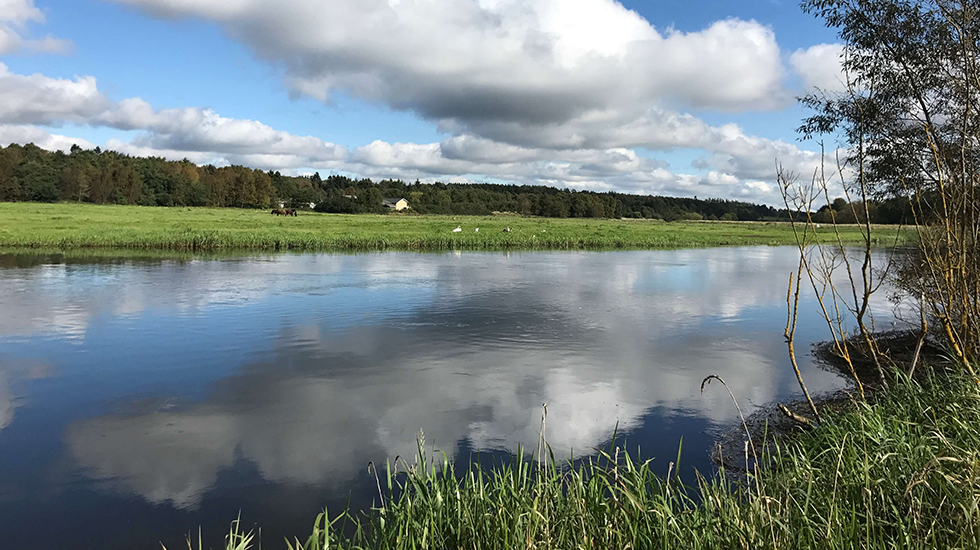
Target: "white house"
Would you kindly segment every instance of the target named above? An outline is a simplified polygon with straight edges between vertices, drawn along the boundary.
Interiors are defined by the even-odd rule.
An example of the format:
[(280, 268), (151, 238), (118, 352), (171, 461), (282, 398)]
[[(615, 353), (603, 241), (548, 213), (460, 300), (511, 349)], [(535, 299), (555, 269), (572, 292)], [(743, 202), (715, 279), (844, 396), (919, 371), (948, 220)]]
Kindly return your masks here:
[(402, 198), (384, 198), (383, 201), (384, 206), (394, 210), (399, 211), (410, 208), (408, 203), (406, 199)]

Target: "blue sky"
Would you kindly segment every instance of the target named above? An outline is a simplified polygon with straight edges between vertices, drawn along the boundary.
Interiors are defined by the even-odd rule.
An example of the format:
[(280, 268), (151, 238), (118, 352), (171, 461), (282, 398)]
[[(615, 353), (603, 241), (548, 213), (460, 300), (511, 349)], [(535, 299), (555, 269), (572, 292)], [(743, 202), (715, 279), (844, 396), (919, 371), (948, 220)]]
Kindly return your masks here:
[(711, 196), (777, 203), (772, 171), (775, 159), (803, 173), (816, 165), (815, 144), (799, 142), (794, 130), (804, 113), (792, 98), (815, 86), (833, 90), (839, 84), (836, 36), (794, 3), (771, 0), (626, 2), (595, 0), (282, 0), (275, 3), (243, 0), (0, 0), (0, 106), (0, 144), (29, 141), (54, 149), (78, 143), (217, 164), (242, 164), (289, 173), (350, 173), (370, 177), (453, 181), (500, 181), (655, 194)]

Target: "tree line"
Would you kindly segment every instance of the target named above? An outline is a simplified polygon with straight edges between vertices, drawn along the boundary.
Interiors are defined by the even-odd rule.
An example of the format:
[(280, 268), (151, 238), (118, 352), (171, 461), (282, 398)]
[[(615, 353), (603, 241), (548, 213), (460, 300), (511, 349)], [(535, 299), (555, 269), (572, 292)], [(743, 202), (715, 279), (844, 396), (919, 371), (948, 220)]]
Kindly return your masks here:
[(101, 204), (127, 204), (153, 206), (212, 206), (254, 208), (266, 208), (273, 202), (276, 192), (268, 173), (239, 166), (217, 168), (213, 166), (198, 166), (188, 160), (170, 161), (160, 158), (141, 158), (99, 149), (85, 150), (73, 144), (70, 153), (44, 150), (32, 144), (22, 145), (13, 144), (0, 149), (0, 201), (23, 201), (46, 202), (71, 201)]
[(398, 197), (407, 199), (413, 211), (422, 214), (484, 215), (499, 212), (559, 218), (634, 218), (663, 219), (668, 221), (709, 219), (742, 220), (785, 219), (784, 212), (768, 206), (728, 200), (665, 197), (579, 191), (544, 186), (467, 183), (409, 183), (398, 180), (384, 180), (377, 182), (367, 179), (353, 179), (345, 176), (331, 175), (324, 179), (315, 173), (310, 179), (314, 186), (325, 194), (316, 209), (323, 212), (354, 213), (380, 211), (382, 197)]
[[(635, 218), (675, 220), (786, 220), (790, 214), (784, 209), (732, 200), (685, 198), (579, 191), (532, 185), (425, 183), (386, 179), (379, 181), (336, 175), (289, 176), (238, 166), (199, 166), (187, 160), (171, 161), (156, 157), (134, 157), (112, 151), (73, 146), (69, 152), (49, 151), (31, 144), (0, 147), (0, 201), (56, 202), (60, 201), (157, 206), (191, 206), (267, 208), (281, 204), (291, 208), (309, 208), (312, 203), (317, 211), (336, 213), (387, 213), (382, 201), (384, 197), (407, 198), (413, 212), (424, 214), (482, 215), (498, 212), (561, 218)], [(905, 213), (901, 208), (888, 208), (888, 200), (873, 207), (875, 223), (899, 223)]]

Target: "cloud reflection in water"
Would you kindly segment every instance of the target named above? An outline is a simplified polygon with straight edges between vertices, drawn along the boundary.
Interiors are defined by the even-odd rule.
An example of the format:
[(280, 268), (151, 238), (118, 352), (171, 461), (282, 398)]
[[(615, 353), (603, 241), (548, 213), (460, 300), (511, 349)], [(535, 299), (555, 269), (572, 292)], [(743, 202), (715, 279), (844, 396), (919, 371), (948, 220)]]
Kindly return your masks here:
[[(786, 363), (782, 334), (786, 277), (797, 266), (795, 249), (761, 247), (657, 252), (319, 256), (285, 256), (239, 261), (174, 263), (152, 266), (116, 266), (106, 291), (90, 301), (80, 297), (72, 303), (89, 320), (102, 315), (131, 315), (138, 330), (142, 311), (174, 316), (210, 314), (262, 348), (201, 388), (203, 397), (74, 420), (65, 431), (68, 451), (87, 476), (150, 501), (188, 509), (197, 507), (222, 473), (245, 461), (271, 483), (325, 487), (342, 492), (370, 460), (412, 456), (419, 428), (442, 449), (511, 450), (537, 442), (542, 402), (549, 404), (548, 440), (557, 453), (573, 450), (578, 457), (607, 441), (617, 425), (625, 433), (682, 415), (699, 418), (711, 425), (730, 422), (734, 415), (726, 392), (698, 393), (702, 377), (720, 373), (749, 410), (796, 393), (795, 383)], [(807, 365), (808, 382), (814, 392), (839, 387), (842, 381)], [(811, 340), (823, 338), (817, 318), (805, 318), (800, 336)], [(654, 453), (676, 453), (676, 441), (639, 441)], [(0, 337), (40, 330), (29, 323), (12, 327), (0, 324)], [(57, 305), (41, 300), (35, 319), (54, 318)], [(87, 334), (84, 326), (64, 332), (67, 338)], [(30, 296), (3, 305), (28, 307)], [(205, 356), (219, 352), (204, 347), (193, 352)]]

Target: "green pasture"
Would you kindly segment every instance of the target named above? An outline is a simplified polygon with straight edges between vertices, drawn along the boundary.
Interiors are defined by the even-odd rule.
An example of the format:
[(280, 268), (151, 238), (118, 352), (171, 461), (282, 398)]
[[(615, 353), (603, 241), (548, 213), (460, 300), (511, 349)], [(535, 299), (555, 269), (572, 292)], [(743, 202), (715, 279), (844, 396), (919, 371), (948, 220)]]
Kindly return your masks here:
[[(80, 204), (0, 203), (0, 248), (44, 248), (65, 250), (92, 248), (183, 250), (262, 250), (339, 251), (378, 250), (637, 249), (662, 249), (692, 247), (761, 245), (790, 245), (796, 242), (791, 225), (779, 222), (663, 222), (644, 220), (562, 219), (501, 215), (491, 216), (348, 215), (301, 212), (295, 217), (276, 217), (266, 210), (202, 208), (118, 206)], [(891, 226), (876, 227), (875, 240), (880, 244), (892, 244), (899, 230)], [(841, 226), (840, 231), (844, 242), (857, 243), (862, 239), (858, 226)], [(817, 230), (821, 242), (835, 242), (834, 228), (824, 225)]]

